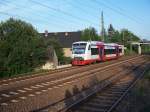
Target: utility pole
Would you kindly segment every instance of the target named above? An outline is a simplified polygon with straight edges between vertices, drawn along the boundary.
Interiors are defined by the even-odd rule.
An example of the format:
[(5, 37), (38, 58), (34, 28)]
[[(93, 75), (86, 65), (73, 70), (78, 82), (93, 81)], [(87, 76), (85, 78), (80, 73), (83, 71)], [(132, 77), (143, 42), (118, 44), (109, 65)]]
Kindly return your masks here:
[(124, 30), (123, 33), (123, 37), (122, 42), (123, 40), (122, 44), (125, 45), (125, 41), (124, 34)]
[(101, 33), (103, 43), (105, 40), (105, 34), (104, 23), (103, 14), (103, 10), (101, 13)]

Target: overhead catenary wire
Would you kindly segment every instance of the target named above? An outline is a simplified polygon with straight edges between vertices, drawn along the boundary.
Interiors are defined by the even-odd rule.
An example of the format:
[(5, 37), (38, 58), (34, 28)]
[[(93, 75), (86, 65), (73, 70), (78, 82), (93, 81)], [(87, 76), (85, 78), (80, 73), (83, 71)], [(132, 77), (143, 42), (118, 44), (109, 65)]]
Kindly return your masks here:
[(143, 24), (142, 20), (143, 22), (143, 20), (135, 18), (135, 17), (129, 15), (124, 13), (124, 12), (117, 9), (115, 9), (112, 7), (108, 6), (109, 2), (108, 4), (101, 2), (103, 1), (95, 0), (90, 0), (93, 1), (97, 4), (103, 5), (104, 7), (122, 16), (128, 19), (129, 20), (134, 22), (138, 24), (136, 25), (139, 25), (144, 26), (142, 25), (146, 26), (144, 25), (148, 26), (145, 24)]
[[(67, 0), (65, 2), (68, 3), (71, 6), (74, 7), (75, 9), (80, 10), (82, 13), (86, 14), (86, 16), (91, 19), (90, 17), (92, 17), (92, 18), (96, 18), (93, 14), (89, 13), (89, 10), (86, 10), (82, 7), (80, 5), (77, 5), (81, 3), (77, 2), (78, 4), (73, 3), (73, 4), (70, 1), (69, 2)], [(78, 1), (76, 0), (76, 1)], [(98, 19), (98, 17), (97, 18)], [(88, 16), (87, 15), (88, 15)], [(99, 15), (98, 16), (99, 16)], [(97, 23), (96, 24), (97, 24)]]
[[(105, 2), (106, 4), (110, 4), (110, 5), (115, 6), (113, 8), (119, 9), (120, 11), (124, 12), (126, 14), (129, 16), (128, 14), (130, 13), (129, 11), (128, 14), (126, 13), (127, 11), (123, 7), (119, 7), (119, 6), (109, 1), (106, 1), (106, 0), (102, 2)], [(130, 14), (130, 16), (136, 19), (141, 22), (145, 19), (141, 17), (139, 17), (137, 15), (134, 14)]]
[[(31, 16), (30, 18), (28, 17), (22, 16), (15, 14), (6, 12), (2, 12), (2, 10), (0, 13), (4, 15), (8, 15), (6, 16), (11, 17), (15, 18), (15, 17), (23, 19), (30, 21), (32, 20), (32, 22), (35, 21), (33, 22), (38, 21), (35, 23), (40, 24), (40, 21), (46, 23), (44, 24), (49, 24), (49, 27), (51, 25), (53, 27), (59, 28), (60, 30), (65, 28), (68, 29), (72, 29), (73, 27), (70, 27), (68, 24), (68, 27), (65, 23), (63, 24), (62, 25), (63, 22), (60, 20), (64, 20), (62, 18), (57, 20), (56, 18), (55, 21), (56, 22), (50, 21), (48, 20), (50, 19), (42, 17), (41, 14), (35, 13), (31, 14), (34, 15), (38, 16), (37, 17), (36, 20), (34, 17), (34, 20)], [(10, 3), (14, 5), (15, 5), (15, 9), (18, 9), (25, 8), (25, 6), (21, 5), (19, 8), (18, 5), (13, 4), (15, 3)], [(79, 28), (78, 24), (74, 24), (75, 22), (69, 22), (69, 24), (73, 24), (73, 25), (74, 26), (78, 26)], [(4, 0), (3, 3), (5, 3), (7, 6), (7, 3), (10, 1)], [(26, 10), (26, 11), (31, 12), (30, 10)], [(38, 19), (41, 18), (40, 20)], [(54, 16), (53, 14), (52, 16)], [(69, 21), (68, 19), (67, 21)], [(77, 30), (79, 30), (78, 28)]]
[[(5, 12), (1, 12), (0, 10), (0, 14), (6, 15), (7, 16), (11, 18), (19, 18), (23, 20), (25, 20), (32, 21), (30, 20), (34, 21), (38, 21), (35, 19), (26, 17), (18, 15)], [(60, 30), (66, 26), (63, 26), (59, 24), (59, 25), (54, 23), (50, 23), (54, 26), (53, 27), (60, 28)], [(47, 20), (46, 22), (48, 22)], [(56, 26), (57, 26), (58, 27), (56, 27)]]
[(122, 12), (118, 10), (113, 8), (102, 2), (97, 0), (91, 0), (98, 4), (100, 4), (109, 9), (116, 13), (125, 17), (130, 20), (139, 24), (141, 24), (141, 22), (130, 16), (126, 14), (125, 14)]
[(34, 0), (31, 0), (31, 2), (32, 2), (39, 5), (50, 9), (63, 14), (73, 18), (74, 19), (76, 19), (82, 21), (86, 21), (94, 25), (98, 25), (94, 23), (94, 22), (87, 19), (84, 19), (78, 16), (76, 16), (70, 13), (64, 11), (60, 9), (51, 7), (45, 4), (38, 2)]
[[(54, 15), (56, 14), (54, 13), (47, 12), (48, 15), (55, 16), (55, 19), (54, 20), (43, 17), (45, 15), (39, 16), (42, 15), (38, 12), (32, 14), (37, 16), (36, 21), (43, 22), (44, 24), (51, 25), (51, 24), (55, 26), (53, 27), (59, 26), (56, 28), (62, 29), (60, 28), (64, 29), (64, 27), (68, 28), (70, 31), (70, 28), (78, 28), (78, 26), (88, 25), (87, 24), (88, 22), (91, 26), (95, 26), (95, 27), (99, 26), (99, 20), (97, 23), (90, 18), (91, 17), (93, 16), (91, 15), (100, 9), (96, 7), (94, 7), (95, 3), (97, 6), (100, 5), (122, 16), (129, 20), (134, 21), (136, 23), (144, 25), (141, 23), (141, 19), (139, 18), (133, 17), (133, 15), (126, 14), (124, 9), (116, 6), (117, 5), (112, 5), (115, 7), (112, 7), (111, 2), (109, 3), (108, 1), (90, 0), (91, 1), (90, 4), (84, 3), (86, 1), (82, 1), (78, 0), (75, 2), (78, 4), (70, 4), (76, 9), (80, 9), (83, 13), (87, 14), (86, 17), (86, 18), (82, 16), (76, 15), (73, 13), (68, 12), (63, 10), (56, 7), (52, 7), (49, 5), (42, 2), (41, 2), (34, 0), (27, 0), (27, 2), (32, 2), (32, 3), (46, 8), (54, 11), (61, 14), (66, 15), (59, 18), (57, 18), (59, 17)], [(2, 0), (4, 1), (0, 1), (4, 5), (8, 5), (6, 4), (10, 3), (10, 0)], [(9, 16), (10, 13), (11, 15), (11, 13), (10, 11), (8, 15), (7, 11), (6, 10), (6, 14), (4, 11), (3, 15), (5, 15)], [(29, 19), (27, 20), (36, 19), (34, 18), (24, 17), (27, 18)], [(18, 6), (18, 9), (24, 8), (26, 7), (19, 6), (21, 7), (19, 8)], [(14, 14), (13, 17), (15, 16), (19, 16), (21, 14), (17, 15)], [(11, 1), (11, 5), (13, 3), (16, 3)], [(92, 10), (93, 10), (93, 13), (89, 12)], [(71, 1), (67, 1), (68, 3)], [(31, 8), (29, 7), (27, 7), (29, 9)], [(17, 3), (16, 7), (18, 5)], [(88, 10), (85, 9), (89, 8), (88, 9)], [(13, 13), (15, 13), (16, 12), (12, 12)], [(79, 23), (82, 22), (84, 23)], [(1, 4), (0, 6), (2, 6)], [(25, 16), (24, 14), (23, 16)], [(22, 16), (21, 18), (23, 18)], [(87, 23), (85, 23), (86, 21)], [(67, 26), (66, 24), (67, 22)], [(4, 2), (5, 1), (7, 2)], [(78, 5), (79, 4), (81, 5)], [(92, 6), (93, 5), (93, 8)], [(99, 14), (100, 16), (100, 13)], [(68, 17), (65, 17), (66, 16)], [(69, 18), (70, 17), (72, 18)]]
[[(52, 20), (51, 22), (50, 19), (49, 19), (45, 17), (41, 16), (41, 13), (38, 13), (37, 11), (34, 13), (31, 14), (37, 16), (38, 19), (41, 18), (41, 20), (45, 20), (45, 24), (50, 24), (51, 25), (50, 23), (53, 22), (53, 23), (52, 24), (59, 24), (59, 26), (63, 27), (64, 26), (65, 28), (66, 24), (66, 23), (63, 22), (65, 21), (70, 24), (74, 26), (79, 27), (79, 25), (77, 23), (70, 20), (66, 19), (62, 17), (60, 18), (62, 19), (56, 18), (55, 19), (54, 23)], [(19, 5), (21, 4), (18, 5), (17, 3), (17, 5), (13, 3), (10, 3), (16, 6), (14, 7), (17, 9), (21, 9), (22, 7), (22, 9), (26, 8), (24, 5)], [(49, 13), (47, 14), (52, 16), (50, 17), (56, 17), (58, 17), (53, 14)], [(30, 9), (31, 9), (31, 10), (24, 10), (31, 13), (33, 11), (30, 11), (33, 10), (29, 7), (27, 8)], [(5, 0), (3, 1), (10, 2), (6, 0)]]

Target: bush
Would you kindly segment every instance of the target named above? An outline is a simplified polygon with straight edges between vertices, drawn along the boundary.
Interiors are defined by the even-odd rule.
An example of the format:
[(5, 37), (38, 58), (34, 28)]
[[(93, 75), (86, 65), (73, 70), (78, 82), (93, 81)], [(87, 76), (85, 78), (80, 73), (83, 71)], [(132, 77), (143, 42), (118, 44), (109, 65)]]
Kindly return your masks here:
[(33, 68), (34, 68), (44, 63), (45, 63), (46, 57), (46, 46), (42, 38), (40, 38), (39, 33), (34, 29), (32, 25), (23, 21), (11, 18), (9, 20), (0, 23), (0, 77), (16, 75), (17, 74), (28, 72), (33, 70)]

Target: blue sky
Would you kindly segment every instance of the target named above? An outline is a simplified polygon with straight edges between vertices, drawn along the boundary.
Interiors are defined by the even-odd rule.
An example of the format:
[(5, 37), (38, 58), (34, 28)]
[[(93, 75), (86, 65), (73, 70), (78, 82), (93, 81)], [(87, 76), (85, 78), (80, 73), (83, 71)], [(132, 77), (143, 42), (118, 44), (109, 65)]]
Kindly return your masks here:
[(0, 0), (0, 21), (4, 21), (11, 17), (18, 18), (26, 21), (32, 24), (39, 32), (43, 32), (47, 29), (50, 33), (51, 32), (76, 31), (81, 30), (90, 26), (95, 27), (98, 32), (99, 33), (101, 29), (100, 28), (101, 23), (100, 22), (101, 11), (105, 12), (104, 13), (104, 20), (106, 31), (108, 27), (110, 23), (111, 23), (116, 30), (121, 30), (122, 28), (126, 28), (128, 29), (140, 37), (143, 38), (150, 40), (150, 13), (149, 15), (150, 7), (150, 0)]

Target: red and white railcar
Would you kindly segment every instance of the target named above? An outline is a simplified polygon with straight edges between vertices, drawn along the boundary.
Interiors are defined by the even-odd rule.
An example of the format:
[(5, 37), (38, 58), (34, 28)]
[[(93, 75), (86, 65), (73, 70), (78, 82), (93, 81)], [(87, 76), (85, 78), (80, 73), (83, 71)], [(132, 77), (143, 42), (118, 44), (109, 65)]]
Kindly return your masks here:
[(118, 57), (123, 55), (122, 50), (123, 52), (122, 46), (114, 43), (107, 43), (107, 44), (103, 42), (97, 41), (81, 41), (77, 42), (74, 42), (72, 45), (72, 65), (84, 65), (89, 64), (100, 61), (104, 61), (112, 59), (118, 58)]

